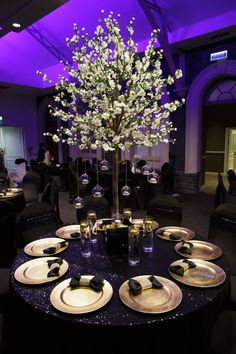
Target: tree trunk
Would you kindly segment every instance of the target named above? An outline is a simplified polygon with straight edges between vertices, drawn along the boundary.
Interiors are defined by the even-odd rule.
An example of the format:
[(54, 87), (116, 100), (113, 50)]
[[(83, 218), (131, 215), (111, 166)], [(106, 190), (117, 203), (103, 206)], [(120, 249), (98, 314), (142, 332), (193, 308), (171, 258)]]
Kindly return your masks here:
[(113, 188), (112, 186), (113, 192), (113, 204), (114, 212), (119, 212), (119, 149), (118, 147), (114, 150), (113, 159)]

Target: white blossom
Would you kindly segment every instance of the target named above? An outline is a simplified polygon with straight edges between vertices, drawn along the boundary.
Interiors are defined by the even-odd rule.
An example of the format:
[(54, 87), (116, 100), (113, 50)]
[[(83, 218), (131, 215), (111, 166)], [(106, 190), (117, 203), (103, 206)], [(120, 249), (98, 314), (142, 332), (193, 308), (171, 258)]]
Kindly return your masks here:
[[(172, 84), (182, 76), (182, 71), (178, 68), (173, 76), (169, 75), (163, 79), (161, 67), (162, 50), (156, 51), (155, 46), (159, 30), (154, 30), (145, 51), (142, 56), (137, 55), (137, 43), (135, 45), (133, 24), (134, 18), (130, 21), (127, 27), (128, 37), (126, 41), (122, 38), (119, 21), (120, 16), (114, 17), (111, 11), (106, 19), (102, 16), (92, 36), (87, 33), (83, 27), (80, 32), (74, 23), (74, 34), (70, 39), (66, 39), (67, 44), (73, 47), (72, 62), (64, 64), (64, 68), (68, 72), (69, 80), (59, 74), (55, 87), (57, 92), (54, 97), (55, 106), (49, 108), (52, 116), (67, 122), (68, 128), (59, 127), (57, 134), (45, 133), (56, 142), (61, 141), (72, 145), (76, 145), (81, 149), (90, 148), (94, 150), (101, 146), (105, 151), (112, 151), (119, 147), (122, 151), (133, 145), (153, 146), (163, 142), (169, 142), (170, 132), (176, 130), (168, 119), (170, 114), (184, 104), (184, 100), (180, 101), (176, 100), (162, 104), (161, 100), (164, 95), (168, 95), (167, 86)], [(46, 74), (38, 71), (45, 81), (49, 81)]]

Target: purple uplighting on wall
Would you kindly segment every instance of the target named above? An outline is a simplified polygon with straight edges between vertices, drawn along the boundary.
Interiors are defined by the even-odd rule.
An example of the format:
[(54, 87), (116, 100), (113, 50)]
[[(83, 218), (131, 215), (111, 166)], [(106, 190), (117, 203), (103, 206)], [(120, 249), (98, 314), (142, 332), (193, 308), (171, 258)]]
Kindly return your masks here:
[[(64, 75), (58, 59), (49, 49), (50, 44), (65, 56), (70, 58), (70, 49), (66, 45), (66, 37), (71, 37), (73, 34), (73, 23), (77, 23), (78, 28), (85, 27), (89, 33), (93, 32), (98, 23), (98, 20), (101, 16), (101, 10), (104, 9), (106, 16), (111, 10), (116, 14), (121, 14), (121, 29), (123, 33), (131, 18), (135, 17), (134, 27), (136, 40), (139, 45), (139, 51), (142, 52), (146, 47), (152, 28), (147, 18), (140, 5), (138, 0), (99, 0), (90, 0), (89, 7), (85, 0), (69, 0), (69, 1), (48, 15), (44, 17), (33, 25), (40, 34), (45, 42), (41, 43), (30, 34), (26, 29), (18, 33), (12, 32), (0, 39), (0, 82), (42, 88), (49, 86), (48, 83), (43, 82), (42, 77), (36, 74), (37, 70), (46, 72), (51, 80), (55, 80), (58, 74)], [(160, 7), (163, 15), (162, 17), (167, 25), (169, 40), (171, 44), (188, 40), (201, 36), (210, 31), (218, 31), (222, 26), (226, 28), (235, 25), (236, 11), (235, 0), (221, 1), (215, 2), (200, 0), (197, 2), (191, 2), (187, 0), (161, 0), (158, 4)], [(158, 19), (158, 11), (151, 12)]]

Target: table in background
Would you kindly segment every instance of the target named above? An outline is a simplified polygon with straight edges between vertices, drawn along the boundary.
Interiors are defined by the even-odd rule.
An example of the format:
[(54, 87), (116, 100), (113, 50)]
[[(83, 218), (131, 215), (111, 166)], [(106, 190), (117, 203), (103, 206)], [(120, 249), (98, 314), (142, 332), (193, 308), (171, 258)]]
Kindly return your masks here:
[[(0, 200), (5, 200), (11, 203), (16, 209), (17, 214), (23, 210), (25, 206), (25, 202), (24, 193), (22, 188), (5, 188), (1, 190), (1, 192), (4, 190), (14, 194), (10, 196), (8, 195), (6, 195), (0, 196)], [(13, 191), (15, 192), (12, 192)]]
[[(103, 237), (99, 234), (97, 244), (93, 245), (92, 257), (88, 259), (82, 259), (80, 253), (80, 240), (69, 240), (69, 246), (64, 252), (57, 255), (69, 262), (69, 270), (64, 276), (53, 282), (41, 285), (30, 286), (18, 283), (14, 278), (15, 269), (32, 258), (22, 252), (16, 258), (12, 268), (10, 281), (14, 294), (12, 306), (9, 316), (9, 326), (11, 330), (7, 337), (11, 344), (17, 342), (24, 352), (30, 350), (41, 352), (46, 349), (54, 352), (63, 346), (71, 350), (79, 350), (86, 347), (86, 352), (109, 353), (140, 353), (151, 349), (164, 354), (179, 350), (183, 353), (208, 353), (208, 347), (212, 324), (227, 298), (229, 290), (229, 265), (224, 255), (212, 262), (223, 268), (227, 275), (226, 280), (223, 284), (212, 288), (202, 288), (192, 287), (176, 282), (182, 291), (183, 297), (181, 304), (175, 309), (169, 312), (161, 314), (147, 314), (134, 311), (123, 304), (119, 297), (118, 291), (123, 282), (132, 277), (139, 275), (152, 274), (165, 277), (174, 281), (168, 272), (168, 266), (174, 261), (181, 258), (174, 250), (175, 242), (166, 241), (155, 237), (153, 254), (142, 254), (140, 266), (128, 267), (127, 256), (107, 256)], [(110, 301), (103, 307), (91, 313), (75, 315), (58, 312), (51, 304), (49, 298), (52, 289), (59, 283), (75, 274), (88, 275), (100, 274), (113, 286), (113, 295)]]

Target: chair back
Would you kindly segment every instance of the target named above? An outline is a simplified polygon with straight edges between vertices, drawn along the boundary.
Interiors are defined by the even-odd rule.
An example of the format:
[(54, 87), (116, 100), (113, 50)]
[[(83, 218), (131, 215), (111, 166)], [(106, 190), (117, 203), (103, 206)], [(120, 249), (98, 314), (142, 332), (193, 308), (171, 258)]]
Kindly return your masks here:
[(182, 208), (179, 201), (175, 198), (169, 195), (165, 194), (161, 194), (156, 196), (148, 203), (147, 208), (147, 215), (151, 216), (158, 222), (160, 227), (173, 225), (174, 226), (180, 226), (182, 221)]
[(209, 225), (208, 236), (209, 241), (214, 243), (220, 247), (227, 257), (230, 264), (231, 270), (233, 275), (236, 275), (236, 204), (229, 203), (225, 203), (218, 206), (212, 213), (210, 217)]
[(41, 201), (49, 204), (55, 211), (58, 221), (61, 221), (60, 216), (59, 200), (59, 196), (60, 186), (59, 179), (57, 176), (53, 176), (55, 177), (52, 177), (50, 182), (45, 186), (42, 196)]
[(22, 246), (37, 239), (41, 236), (46, 234), (51, 231), (55, 231), (55, 230), (62, 225), (58, 221), (55, 211), (48, 203), (41, 202), (37, 202), (30, 205), (26, 206), (22, 212), (18, 216), (19, 222), (19, 227), (21, 234), (21, 240), (23, 244)]
[(22, 183), (23, 190), (24, 192), (24, 196), (26, 204), (36, 202), (39, 200), (40, 179), (40, 177), (37, 173), (33, 172), (29, 171), (31, 172), (27, 172), (23, 178)]
[(92, 210), (96, 211), (97, 216), (98, 220), (100, 218), (110, 218), (111, 216), (111, 207), (109, 203), (104, 197), (98, 198), (97, 198), (92, 195), (89, 195), (84, 198), (84, 203), (85, 203), (84, 207), (80, 209), (76, 209), (76, 217), (79, 224), (80, 220), (88, 218), (87, 217), (87, 212), (88, 210)]
[(0, 228), (1, 232), (0, 245), (0, 268), (6, 268), (11, 267), (12, 263), (14, 259), (17, 254), (16, 243), (16, 210), (14, 206), (9, 202), (1, 199), (0, 204)]

